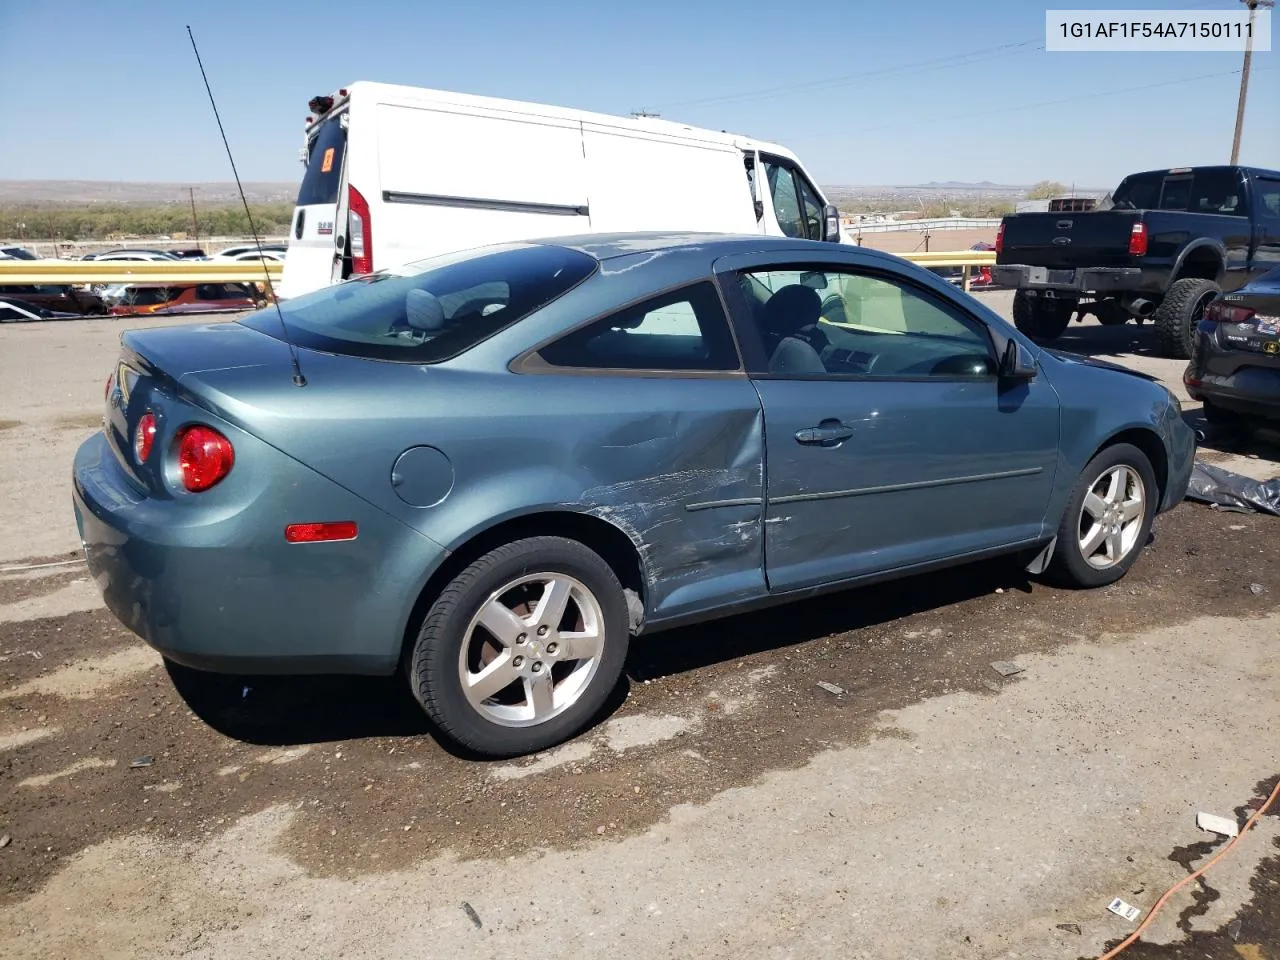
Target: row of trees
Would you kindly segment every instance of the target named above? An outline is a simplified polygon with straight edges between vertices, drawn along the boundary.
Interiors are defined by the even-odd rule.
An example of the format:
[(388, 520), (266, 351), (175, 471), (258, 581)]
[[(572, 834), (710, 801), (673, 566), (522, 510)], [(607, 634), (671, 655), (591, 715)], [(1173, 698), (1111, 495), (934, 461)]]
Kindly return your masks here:
[[(0, 238), (78, 241), (107, 239), (113, 236), (130, 235), (145, 237), (180, 234), (192, 237), (193, 226), (190, 208), (177, 205), (146, 207), (106, 204), (88, 206), (7, 206), (0, 210)], [(199, 236), (249, 235), (249, 223), (242, 205), (197, 208)], [(288, 232), (294, 208), (288, 203), (250, 204), (255, 226), (261, 234), (279, 234)]]

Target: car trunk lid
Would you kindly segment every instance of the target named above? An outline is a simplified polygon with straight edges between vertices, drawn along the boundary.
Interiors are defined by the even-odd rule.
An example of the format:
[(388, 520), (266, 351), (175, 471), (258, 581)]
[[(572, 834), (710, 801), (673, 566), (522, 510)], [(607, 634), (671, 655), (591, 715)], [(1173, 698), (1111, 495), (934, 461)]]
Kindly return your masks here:
[[(199, 374), (225, 369), (262, 368), (264, 375), (278, 376), (287, 384), (292, 374), (287, 344), (237, 323), (212, 324), (129, 331), (122, 335), (120, 355), (107, 383), (103, 429), (112, 450), (124, 471), (140, 492), (167, 496), (162, 467), (163, 453), (185, 421), (189, 420), (192, 406), (212, 409), (198, 383)], [(142, 463), (135, 454), (134, 441), (141, 418), (150, 411), (158, 421), (152, 454)]]

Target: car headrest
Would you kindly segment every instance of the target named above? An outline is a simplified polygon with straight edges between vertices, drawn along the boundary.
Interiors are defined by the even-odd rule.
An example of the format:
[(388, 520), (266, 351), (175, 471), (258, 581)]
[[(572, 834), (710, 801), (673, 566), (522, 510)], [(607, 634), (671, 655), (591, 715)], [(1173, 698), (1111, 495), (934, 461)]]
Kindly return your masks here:
[(816, 323), (820, 320), (822, 307), (820, 295), (812, 288), (799, 284), (793, 284), (779, 290), (766, 302), (764, 313), (764, 325), (769, 332), (778, 337), (785, 337)]
[(438, 299), (427, 291), (414, 288), (406, 294), (406, 319), (410, 326), (416, 329), (428, 332), (439, 331), (444, 325), (445, 320), (443, 308)]

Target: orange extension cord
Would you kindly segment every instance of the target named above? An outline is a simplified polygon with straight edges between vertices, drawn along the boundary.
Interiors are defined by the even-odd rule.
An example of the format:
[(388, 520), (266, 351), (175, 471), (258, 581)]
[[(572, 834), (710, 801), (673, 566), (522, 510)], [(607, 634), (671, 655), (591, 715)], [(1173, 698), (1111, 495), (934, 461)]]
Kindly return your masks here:
[(1201, 867), (1181, 880), (1166, 891), (1154, 905), (1139, 926), (1123, 941), (1114, 948), (1097, 959), (1100, 960), (1111, 960), (1138, 940), (1140, 936), (1171, 897), (1182, 888), (1204, 874), (1216, 863), (1231, 851), (1280, 796), (1280, 779), (1266, 801), (1248, 820), (1237, 836), (1233, 838), (1213, 857)]

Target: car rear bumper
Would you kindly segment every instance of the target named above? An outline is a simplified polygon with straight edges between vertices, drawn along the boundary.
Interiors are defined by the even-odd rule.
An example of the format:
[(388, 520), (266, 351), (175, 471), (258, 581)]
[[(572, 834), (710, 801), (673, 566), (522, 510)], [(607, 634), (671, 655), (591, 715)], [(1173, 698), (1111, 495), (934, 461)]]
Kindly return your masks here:
[(1065, 292), (1081, 295), (1088, 293), (1122, 293), (1141, 289), (1142, 269), (1134, 267), (1116, 268), (1093, 267), (1061, 270), (1017, 264), (995, 265), (992, 269), (992, 278), (996, 284), (1027, 290)]
[[(273, 468), (287, 497), (258, 496), (244, 503), (205, 508), (187, 500), (159, 498), (140, 493), (125, 474), (103, 434), (97, 434), (82, 444), (74, 458), (73, 507), (89, 569), (111, 613), (167, 658), (193, 668), (226, 673), (392, 673), (397, 667), (408, 621), (427, 576), (447, 554), (438, 545), (281, 453)], [(360, 525), (355, 540), (329, 543), (286, 544), (283, 526), (308, 519), (353, 519)], [(305, 504), (298, 516), (283, 516), (281, 503)]]
[(1196, 401), (1209, 401), (1223, 409), (1243, 414), (1280, 420), (1280, 356), (1244, 350), (1226, 349), (1218, 342), (1216, 333), (1202, 329), (1197, 331), (1195, 349), (1183, 377), (1188, 394)]

